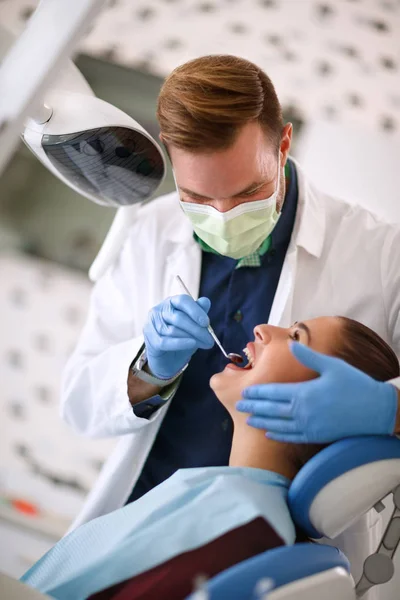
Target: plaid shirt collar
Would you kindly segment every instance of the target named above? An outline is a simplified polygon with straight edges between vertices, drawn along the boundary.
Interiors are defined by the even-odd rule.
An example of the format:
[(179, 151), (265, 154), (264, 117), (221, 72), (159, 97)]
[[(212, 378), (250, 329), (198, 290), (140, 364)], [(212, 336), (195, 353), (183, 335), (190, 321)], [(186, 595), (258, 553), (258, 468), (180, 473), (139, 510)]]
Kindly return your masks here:
[[(272, 242), (272, 234), (267, 237), (257, 250), (253, 253), (249, 255), (238, 260), (235, 269), (238, 269), (244, 267), (260, 267), (262, 257), (270, 250)], [(219, 255), (219, 253), (217, 252), (207, 244), (194, 232), (193, 233), (194, 238), (203, 251), (208, 252)], [(285, 168), (285, 176), (288, 177), (290, 172), (290, 167), (287, 161)]]
[[(244, 267), (261, 267), (261, 258), (267, 253), (270, 248), (272, 241), (271, 234), (261, 245), (255, 252), (249, 255), (238, 260), (235, 269), (238, 269)], [(203, 251), (208, 252), (219, 255), (219, 253), (217, 252), (207, 244), (194, 232), (193, 235), (195, 240), (199, 245)]]

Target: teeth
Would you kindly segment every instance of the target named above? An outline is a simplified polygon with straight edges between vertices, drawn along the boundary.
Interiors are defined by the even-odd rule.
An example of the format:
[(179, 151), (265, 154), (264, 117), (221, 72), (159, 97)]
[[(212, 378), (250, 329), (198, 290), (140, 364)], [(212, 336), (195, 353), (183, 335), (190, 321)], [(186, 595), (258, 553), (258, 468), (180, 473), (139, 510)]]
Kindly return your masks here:
[(254, 360), (247, 347), (243, 349), (243, 351), (246, 356), (248, 360), (248, 363), (251, 367), (252, 369), (254, 366)]

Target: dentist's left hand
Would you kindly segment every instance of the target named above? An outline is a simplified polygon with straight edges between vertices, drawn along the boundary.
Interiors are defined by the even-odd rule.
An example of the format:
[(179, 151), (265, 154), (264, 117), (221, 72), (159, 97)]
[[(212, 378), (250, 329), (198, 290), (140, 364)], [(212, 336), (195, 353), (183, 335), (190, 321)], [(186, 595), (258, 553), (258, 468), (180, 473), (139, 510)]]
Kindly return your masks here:
[(255, 385), (245, 389), (243, 393), (244, 400), (237, 403), (236, 407), (240, 412), (250, 413), (248, 424), (267, 431), (267, 437), (282, 442), (305, 443), (327, 443), (346, 437), (361, 435), (393, 435), (396, 420), (397, 404), (397, 391), (393, 385), (376, 380), (340, 359), (321, 354), (300, 343), (291, 343), (291, 351), (298, 361), (319, 374), (317, 378), (305, 382), (293, 383), (274, 383)]
[(211, 305), (210, 299), (203, 297), (196, 301), (186, 294), (170, 297), (154, 307), (149, 313), (148, 318), (143, 330), (148, 363), (151, 371), (155, 376), (161, 379), (169, 379), (173, 377), (187, 364), (194, 353), (198, 348), (207, 349), (212, 347), (214, 342), (207, 328), (209, 324), (209, 319), (207, 315)]

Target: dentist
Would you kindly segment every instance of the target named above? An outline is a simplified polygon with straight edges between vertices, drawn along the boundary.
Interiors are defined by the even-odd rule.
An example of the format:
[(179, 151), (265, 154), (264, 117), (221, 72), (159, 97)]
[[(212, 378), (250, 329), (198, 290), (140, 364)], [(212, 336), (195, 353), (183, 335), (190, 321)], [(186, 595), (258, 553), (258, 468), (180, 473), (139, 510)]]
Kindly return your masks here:
[[(341, 314), (361, 321), (379, 334), (400, 354), (400, 228), (379, 221), (369, 212), (316, 191), (296, 162), (289, 157), (293, 125), (283, 123), (281, 107), (271, 80), (260, 68), (245, 60), (230, 56), (206, 56), (177, 67), (164, 82), (159, 96), (157, 113), (162, 141), (170, 157), (178, 190), (142, 207), (118, 258), (94, 287), (86, 326), (64, 373), (61, 411), (65, 420), (81, 433), (92, 437), (119, 436), (121, 440), (105, 465), (76, 525), (117, 508), (140, 497), (182, 467), (227, 465), (232, 439), (232, 419), (216, 398), (207, 384), (212, 374), (221, 370), (225, 360), (206, 329), (210, 321), (227, 351), (239, 352), (253, 337), (253, 329), (260, 322), (283, 326), (324, 314)], [(348, 376), (350, 394), (359, 385), (370, 394), (370, 409), (349, 413), (348, 398), (331, 380), (341, 376), (342, 365), (336, 363), (324, 389), (330, 390), (314, 428), (311, 419), (315, 406), (312, 388), (308, 388), (306, 408), (300, 408), (301, 387), (280, 392), (263, 386), (249, 392), (244, 409), (251, 409), (253, 425), (264, 427), (276, 418), (280, 424), (270, 435), (301, 436), (303, 440), (319, 441), (359, 433), (392, 433), (395, 429), (398, 394), (390, 383), (379, 387), (371, 380)], [(376, 518), (369, 516), (350, 550), (356, 565), (375, 543)], [(178, 273), (198, 302), (182, 293), (176, 278)], [(312, 359), (295, 350), (302, 362)], [(281, 426), (287, 417), (291, 427)], [(318, 384), (328, 379), (323, 372)]]

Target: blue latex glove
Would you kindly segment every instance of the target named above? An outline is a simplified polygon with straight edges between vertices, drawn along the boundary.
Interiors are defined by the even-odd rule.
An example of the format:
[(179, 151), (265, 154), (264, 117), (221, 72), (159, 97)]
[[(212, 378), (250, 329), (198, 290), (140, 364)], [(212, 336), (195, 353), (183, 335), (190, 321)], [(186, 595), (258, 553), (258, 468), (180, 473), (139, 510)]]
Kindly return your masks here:
[(342, 360), (317, 353), (301, 343), (291, 343), (291, 351), (300, 363), (321, 374), (318, 378), (306, 382), (282, 384), (267, 384), (251, 386), (243, 391), (243, 400), (237, 403), (237, 410), (251, 414), (247, 422), (251, 425), (267, 431), (267, 437), (278, 441), (300, 443), (327, 443), (341, 438), (359, 435), (377, 435), (392, 434), (394, 430), (397, 410), (397, 389), (390, 384), (377, 381)]
[(204, 297), (195, 301), (189, 295), (183, 294), (168, 298), (153, 308), (149, 313), (148, 318), (143, 330), (148, 362), (151, 372), (157, 377), (163, 379), (169, 379), (176, 375), (187, 363), (198, 348), (207, 349), (211, 348), (214, 342), (207, 329), (209, 322), (207, 314), (211, 305), (210, 299)]

